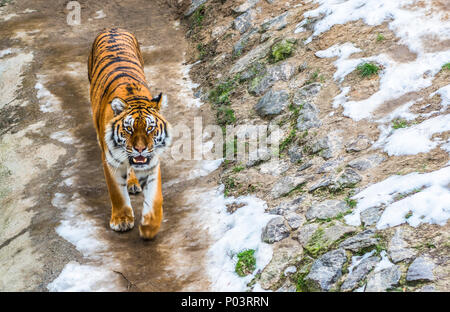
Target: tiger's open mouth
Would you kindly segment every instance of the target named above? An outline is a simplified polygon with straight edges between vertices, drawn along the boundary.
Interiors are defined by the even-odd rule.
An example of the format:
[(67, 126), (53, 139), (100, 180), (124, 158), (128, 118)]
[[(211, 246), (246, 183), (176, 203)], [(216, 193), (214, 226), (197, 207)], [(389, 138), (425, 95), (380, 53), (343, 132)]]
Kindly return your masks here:
[(150, 159), (149, 157), (139, 156), (135, 157), (129, 157), (130, 164), (135, 165), (144, 165), (149, 163)]

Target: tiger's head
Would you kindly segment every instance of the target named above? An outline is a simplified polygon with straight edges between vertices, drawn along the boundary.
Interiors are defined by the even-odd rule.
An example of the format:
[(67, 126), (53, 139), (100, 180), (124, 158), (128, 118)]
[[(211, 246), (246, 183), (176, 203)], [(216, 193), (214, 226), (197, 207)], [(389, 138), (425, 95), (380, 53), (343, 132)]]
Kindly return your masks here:
[[(149, 103), (141, 102), (128, 105), (120, 98), (114, 98), (110, 104), (115, 116), (107, 127), (105, 137), (109, 150), (107, 157), (108, 162), (114, 167), (120, 166), (124, 161), (128, 161), (131, 166), (136, 170), (145, 170), (151, 168), (153, 162), (157, 160), (156, 156), (162, 153), (171, 144), (171, 129), (170, 125), (158, 111), (153, 108)], [(160, 107), (163, 100), (161, 93), (157, 98), (150, 100)]]

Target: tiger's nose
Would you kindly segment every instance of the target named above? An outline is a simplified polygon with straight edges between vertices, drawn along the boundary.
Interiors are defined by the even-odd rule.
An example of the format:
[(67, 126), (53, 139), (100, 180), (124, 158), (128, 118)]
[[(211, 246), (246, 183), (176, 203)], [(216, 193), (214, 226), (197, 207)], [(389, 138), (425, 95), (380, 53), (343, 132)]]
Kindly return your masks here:
[(135, 146), (134, 149), (140, 153), (141, 153), (145, 150), (145, 146)]

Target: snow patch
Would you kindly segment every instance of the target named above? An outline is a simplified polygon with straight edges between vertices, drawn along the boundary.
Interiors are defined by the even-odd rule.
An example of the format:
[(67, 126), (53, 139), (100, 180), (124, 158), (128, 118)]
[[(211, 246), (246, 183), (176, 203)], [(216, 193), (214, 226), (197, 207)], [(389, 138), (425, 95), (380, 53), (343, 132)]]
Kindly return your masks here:
[(426, 153), (437, 147), (441, 142), (436, 139), (432, 140), (431, 137), (435, 134), (444, 132), (450, 130), (450, 114), (442, 115), (423, 121), (422, 123), (405, 128), (403, 128), (389, 131), (382, 127), (382, 133), (378, 141), (374, 144), (374, 148), (382, 147), (390, 156), (413, 155), (420, 153)]
[[(231, 197), (224, 197), (224, 185), (217, 188), (200, 192), (196, 196), (188, 198), (188, 201), (202, 208), (201, 215), (207, 221), (206, 225), (213, 241), (207, 253), (207, 269), (211, 283), (211, 291), (243, 291), (247, 290), (247, 285), (259, 270), (262, 270), (270, 261), (272, 257), (272, 246), (261, 241), (261, 232), (263, 228), (273, 216), (264, 212), (268, 205), (264, 201), (253, 196)], [(235, 266), (237, 262), (237, 253), (247, 249), (255, 249), (256, 268), (253, 274), (245, 277), (238, 276), (235, 272)], [(233, 214), (227, 211), (227, 204), (245, 205), (236, 210)]]
[(45, 113), (49, 113), (54, 112), (60, 110), (60, 100), (49, 91), (44, 85), (47, 81), (46, 77), (43, 75), (37, 75), (38, 81), (35, 85), (35, 89), (37, 90), (37, 97), (39, 101), (40, 105), (40, 110)]
[(398, 175), (392, 176), (378, 183), (374, 184), (352, 197), (358, 202), (356, 207), (352, 214), (346, 216), (345, 220), (347, 224), (357, 226), (361, 224), (360, 217), (360, 213), (368, 208), (377, 207), (386, 207), (376, 227), (379, 229), (383, 229), (405, 223), (415, 227), (422, 223), (445, 225), (450, 216), (450, 191), (449, 187), (450, 179), (450, 167), (446, 167), (429, 173), (411, 173), (407, 175)]
[(76, 192), (69, 198), (67, 194), (55, 193), (51, 204), (62, 211), (63, 219), (57, 227), (56, 232), (66, 240), (73, 244), (78, 251), (80, 251), (87, 261), (87, 264), (80, 264), (76, 262), (68, 262), (58, 277), (46, 286), (51, 291), (120, 291), (118, 275), (113, 270), (120, 270), (120, 265), (108, 251), (108, 242), (101, 239), (99, 233), (104, 232), (104, 227), (99, 225), (93, 220), (87, 218), (83, 213), (92, 209), (85, 205), (80, 195)]
[(96, 266), (80, 264), (74, 261), (70, 261), (64, 268), (58, 277), (47, 286), (48, 290), (54, 292), (90, 292), (94, 291), (103, 292), (118, 291), (116, 286), (119, 282), (119, 278), (118, 274), (104, 268)]
[(106, 15), (103, 10), (100, 10), (95, 12), (97, 14), (94, 17), (94, 19), (101, 19), (106, 17)]
[(350, 42), (334, 46), (315, 54), (320, 57), (340, 57), (335, 63), (337, 70), (333, 77), (340, 82), (362, 62), (373, 62), (383, 65), (383, 70), (380, 74), (380, 89), (366, 100), (342, 102), (343, 97), (336, 101), (344, 107), (344, 115), (356, 120), (370, 118), (372, 113), (382, 104), (387, 101), (396, 99), (410, 92), (416, 92), (430, 86), (434, 76), (450, 58), (450, 50), (429, 53), (426, 49), (428, 45), (424, 38), (438, 38), (442, 41), (450, 39), (450, 20), (445, 17), (445, 12), (433, 10), (432, 1), (422, 1), (420, 7), (417, 0), (396, 1), (384, 0), (371, 0), (365, 1), (359, 0), (337, 1), (317, 0), (319, 7), (304, 14), (305, 19), (323, 16), (314, 26), (314, 34), (306, 41), (308, 42), (322, 33), (329, 30), (332, 26), (362, 19), (366, 24), (374, 26), (387, 21), (390, 29), (400, 38), (399, 43), (405, 45), (413, 52), (417, 54), (417, 58), (413, 61), (406, 63), (400, 63), (395, 61), (386, 54), (381, 54), (367, 58), (347, 59), (351, 54), (358, 50)]

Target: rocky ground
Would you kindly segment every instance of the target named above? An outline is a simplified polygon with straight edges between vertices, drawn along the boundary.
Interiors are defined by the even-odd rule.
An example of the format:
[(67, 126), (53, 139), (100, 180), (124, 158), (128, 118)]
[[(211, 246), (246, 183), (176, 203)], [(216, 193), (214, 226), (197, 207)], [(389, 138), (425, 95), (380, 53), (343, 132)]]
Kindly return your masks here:
[[(266, 201), (268, 206), (266, 211), (274, 216), (262, 230), (261, 240), (273, 247), (273, 260), (262, 270), (253, 272), (248, 289), (282, 291), (449, 291), (449, 189), (449, 127), (444, 125), (437, 130), (428, 130), (427, 125), (448, 117), (450, 66), (450, 30), (449, 25), (450, 7), (443, 1), (427, 1), (390, 9), (391, 16), (378, 21), (369, 11), (383, 10), (375, 7), (366, 11), (349, 0), (345, 15), (337, 15), (338, 7), (320, 11), (327, 1), (249, 0), (195, 0), (184, 2), (183, 24), (187, 29), (186, 36), (190, 43), (190, 62), (196, 62), (191, 75), (200, 85), (197, 94), (202, 100), (211, 102), (219, 125), (278, 125), (282, 130), (279, 161), (273, 162), (262, 153), (256, 161), (225, 160), (220, 176), (227, 196), (253, 195)], [(404, 35), (402, 27), (394, 23), (401, 19), (396, 10), (404, 10), (414, 15), (423, 11), (436, 16), (441, 37), (431, 34)], [(366, 74), (356, 66), (367, 60), (376, 66), (375, 72)], [(433, 140), (429, 149), (419, 149), (421, 134)], [(430, 66), (418, 74), (410, 74), (409, 69), (416, 66)], [(428, 194), (434, 182), (443, 186), (442, 192)], [(437, 64), (425, 64), (424, 57), (442, 58)], [(429, 79), (427, 83), (411, 88), (419, 79)], [(405, 87), (395, 89), (398, 80), (406, 80)], [(392, 73), (403, 66), (403, 74), (396, 76)], [(412, 138), (400, 137), (404, 133), (415, 133)], [(431, 177), (428, 182), (415, 183), (422, 178)], [(394, 209), (400, 216), (392, 222)], [(352, 9), (356, 19), (348, 18)], [(357, 103), (363, 108), (355, 112)], [(311, 14), (316, 8), (320, 14)]]
[[(401, 8), (397, 1), (349, 0), (330, 6), (330, 1), (258, 0), (147, 0), (109, 1), (107, 7), (95, 1), (80, 0), (81, 24), (68, 25), (66, 1), (0, 1), (0, 291), (178, 291), (182, 290), (293, 291), (449, 291), (450, 146), (449, 129), (450, 32), (449, 9), (444, 0), (414, 1)], [(194, 117), (203, 117), (203, 123), (222, 126), (244, 125), (277, 126), (282, 130), (270, 134), (280, 137), (280, 156), (277, 162), (262, 150), (251, 159), (184, 160), (168, 155), (162, 159), (162, 172), (165, 216), (160, 234), (151, 242), (140, 241), (136, 229), (119, 235), (109, 229), (110, 207), (90, 110), (86, 62), (91, 43), (101, 28), (120, 26), (137, 34), (144, 56), (146, 74), (152, 93), (165, 92), (169, 103), (162, 112), (171, 123), (192, 129)], [(202, 148), (211, 147), (211, 133), (201, 133)], [(135, 196), (132, 201), (138, 220), (143, 197)]]

